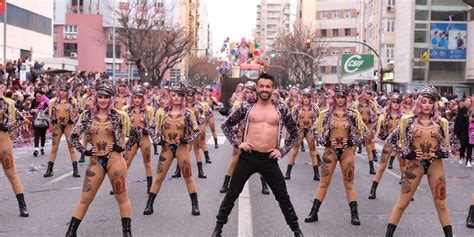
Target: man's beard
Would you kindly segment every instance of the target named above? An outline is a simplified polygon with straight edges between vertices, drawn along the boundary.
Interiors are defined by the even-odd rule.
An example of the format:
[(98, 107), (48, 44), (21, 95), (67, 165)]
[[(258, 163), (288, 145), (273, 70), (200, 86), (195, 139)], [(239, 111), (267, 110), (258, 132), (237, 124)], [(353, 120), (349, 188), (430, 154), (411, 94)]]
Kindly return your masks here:
[[(266, 101), (270, 99), (271, 97), (271, 93), (263, 92), (261, 93), (256, 93), (258, 94), (258, 98), (263, 100)], [(266, 98), (262, 97), (262, 94), (267, 94), (267, 97)]]

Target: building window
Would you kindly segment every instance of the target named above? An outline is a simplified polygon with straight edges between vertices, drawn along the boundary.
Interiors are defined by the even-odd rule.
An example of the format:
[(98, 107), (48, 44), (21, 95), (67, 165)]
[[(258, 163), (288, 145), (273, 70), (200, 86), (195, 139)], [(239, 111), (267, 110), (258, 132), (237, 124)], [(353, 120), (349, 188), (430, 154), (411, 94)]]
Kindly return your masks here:
[[(106, 53), (106, 58), (113, 58), (113, 44), (107, 44)], [(116, 44), (115, 47), (115, 55), (116, 57), (114, 58), (121, 58), (120, 47), (121, 46)]]
[(386, 21), (385, 22), (385, 32), (394, 32), (394, 27), (395, 21), (393, 20), (388, 20)]
[(53, 45), (53, 56), (57, 57), (55, 56), (57, 56), (56, 52), (57, 54), (57, 42), (54, 42)]
[(332, 18), (336, 19), (339, 18), (339, 11), (337, 10), (335, 10), (331, 13), (333, 13), (332, 16)]
[(337, 66), (331, 66), (331, 73), (333, 74), (337, 74)]
[(344, 17), (347, 18), (351, 18), (351, 10), (344, 10)]
[(333, 29), (332, 32), (332, 36), (335, 37), (339, 37), (339, 30), (337, 29)]
[(323, 55), (321, 56), (326, 56), (327, 55), (327, 51), (325, 50), (326, 49), (322, 50), (321, 54)]
[(327, 19), (328, 15), (328, 12), (326, 11), (321, 11), (321, 19)]
[(394, 45), (392, 44), (387, 44), (383, 46), (384, 50), (384, 57), (387, 59), (393, 59), (394, 57)]
[(395, 0), (387, 0), (387, 6), (391, 6), (391, 7), (395, 6)]
[(64, 57), (73, 57), (74, 55), (74, 54), (77, 56), (78, 47), (77, 43), (64, 43)]
[(344, 31), (344, 36), (351, 36), (351, 29), (349, 28), (345, 28)]
[(64, 28), (64, 38), (69, 39), (75, 39), (77, 38), (78, 30), (78, 26), (76, 25), (65, 25)]
[(333, 56), (337, 56), (339, 54), (339, 50), (337, 49), (333, 49), (332, 54)]
[[(415, 30), (414, 41), (414, 42), (419, 43), (426, 43), (427, 41), (427, 31), (425, 30)], [(438, 35), (438, 33), (436, 30), (434, 34)], [(433, 36), (434, 39), (437, 36)]]
[(322, 29), (321, 32), (321, 37), (327, 37), (327, 30), (326, 29)]
[[(106, 71), (111, 72), (113, 72), (113, 63), (106, 63)], [(116, 72), (120, 71), (120, 68), (121, 64), (117, 63), (115, 65), (115, 70)]]
[(349, 48), (345, 48), (344, 50), (344, 54), (351, 54), (351, 49)]
[(320, 66), (320, 72), (321, 74), (325, 74), (326, 67), (324, 66)]

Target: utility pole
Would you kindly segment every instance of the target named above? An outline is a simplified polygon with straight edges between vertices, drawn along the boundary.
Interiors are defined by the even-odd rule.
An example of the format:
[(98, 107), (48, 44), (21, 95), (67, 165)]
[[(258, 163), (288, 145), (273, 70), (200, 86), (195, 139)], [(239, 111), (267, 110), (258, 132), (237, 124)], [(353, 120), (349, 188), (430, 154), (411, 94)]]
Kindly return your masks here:
[(5, 66), (7, 62), (6, 55), (7, 46), (6, 48), (7, 38), (7, 4), (5, 0), (5, 5), (4, 7), (5, 9), (3, 13), (3, 19), (4, 27), (3, 32), (4, 30), (3, 47), (3, 65)]
[(112, 64), (112, 71), (113, 69), (112, 76), (113, 84), (115, 87), (116, 81), (115, 75), (116, 67), (116, 58), (115, 60), (116, 54), (116, 40), (115, 33), (116, 15), (115, 13), (116, 9), (116, 2), (117, 1), (113, 0), (113, 13), (112, 11), (113, 17), (113, 22), (112, 31), (113, 29), (112, 36), (112, 47), (113, 47), (112, 51), (113, 57)]

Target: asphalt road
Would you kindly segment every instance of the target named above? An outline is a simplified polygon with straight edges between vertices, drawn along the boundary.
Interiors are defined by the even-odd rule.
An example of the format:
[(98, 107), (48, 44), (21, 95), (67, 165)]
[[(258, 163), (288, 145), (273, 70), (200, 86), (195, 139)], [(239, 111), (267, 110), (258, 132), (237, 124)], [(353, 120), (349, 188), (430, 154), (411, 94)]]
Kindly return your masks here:
[[(368, 195), (373, 176), (368, 174), (368, 163), (365, 151), (356, 158), (356, 187), (359, 197), (359, 213), (361, 220), (361, 226), (351, 226), (350, 221), (350, 212), (343, 187), (340, 168), (336, 168), (331, 185), (319, 213), (319, 223), (303, 223), (304, 218), (309, 212), (312, 204), (313, 194), (318, 182), (312, 180), (313, 173), (308, 152), (300, 152), (292, 173), (292, 179), (287, 182), (289, 194), (300, 220), (300, 226), (305, 236), (384, 236), (388, 219), (400, 191), (398, 168), (386, 172), (379, 187), (376, 200), (368, 200)], [(30, 213), (29, 219), (20, 217), (16, 199), (4, 173), (0, 171), (0, 236), (64, 236), (75, 205), (80, 196), (86, 164), (80, 166), (81, 178), (73, 178), (69, 155), (64, 141), (60, 147), (54, 170), (55, 176), (51, 178), (43, 178), (48, 156), (32, 157), (33, 148), (18, 148), (14, 150), (16, 167), (25, 188), (25, 197)], [(214, 149), (213, 141), (209, 140), (209, 150), (213, 163), (203, 165), (208, 179), (196, 179), (201, 216), (191, 216), (191, 204), (183, 179), (167, 178), (155, 202), (153, 215), (147, 217), (142, 214), (147, 200), (145, 176), (140, 151), (129, 172), (128, 181), (128, 190), (133, 209), (132, 232), (135, 236), (210, 236), (214, 227), (216, 214), (224, 195), (219, 193), (227, 165), (230, 159), (231, 147), (218, 128), (220, 148)], [(262, 195), (259, 176), (254, 174), (233, 210), (228, 224), (224, 226), (223, 236), (292, 236), (291, 230), (286, 224), (273, 195)], [(447, 198), (449, 211), (453, 222), (453, 228), (455, 236), (474, 236), (474, 229), (465, 228), (465, 223), (471, 194), (474, 190), (473, 170), (460, 165), (453, 159), (446, 159), (445, 163), (447, 182)], [(443, 234), (432, 199), (432, 195), (425, 177), (415, 195), (415, 200), (407, 209), (395, 233), (396, 236), (442, 236)], [(121, 222), (115, 198), (109, 194), (111, 187), (107, 179), (102, 185), (79, 228), (78, 236), (121, 236)], [(286, 172), (287, 158), (283, 158), (280, 163), (283, 172)], [(217, 113), (216, 123), (220, 124), (223, 118)], [(174, 170), (174, 163), (168, 174), (170, 176)], [(156, 168), (157, 158), (155, 154), (153, 161)], [(197, 171), (194, 165), (193, 175), (197, 176)], [(45, 152), (50, 152), (50, 142)], [(379, 155), (382, 148), (378, 145)], [(322, 148), (318, 148), (321, 155)], [(394, 166), (399, 167), (396, 161)]]

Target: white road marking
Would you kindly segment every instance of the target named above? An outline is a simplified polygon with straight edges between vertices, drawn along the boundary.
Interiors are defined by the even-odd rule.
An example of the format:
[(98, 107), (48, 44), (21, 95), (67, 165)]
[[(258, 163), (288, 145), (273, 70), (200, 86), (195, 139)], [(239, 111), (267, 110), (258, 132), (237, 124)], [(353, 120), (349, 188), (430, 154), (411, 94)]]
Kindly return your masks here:
[(43, 185), (49, 185), (57, 182), (67, 177), (72, 175), (73, 173), (73, 171), (71, 171), (67, 173), (62, 175), (63, 176), (61, 176), (46, 183)]
[(238, 236), (241, 237), (252, 237), (253, 235), (252, 217), (251, 204), (249, 190), (248, 181), (244, 186), (243, 190), (239, 196), (238, 223)]
[[(218, 135), (217, 137), (218, 143), (219, 145), (223, 145), (225, 143), (226, 139), (227, 138), (223, 135)], [(212, 136), (208, 139), (207, 144), (209, 145), (214, 144), (214, 138)]]

